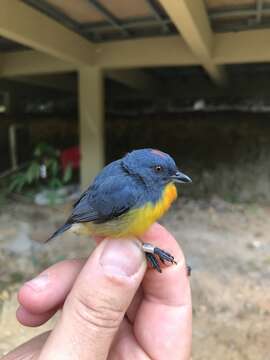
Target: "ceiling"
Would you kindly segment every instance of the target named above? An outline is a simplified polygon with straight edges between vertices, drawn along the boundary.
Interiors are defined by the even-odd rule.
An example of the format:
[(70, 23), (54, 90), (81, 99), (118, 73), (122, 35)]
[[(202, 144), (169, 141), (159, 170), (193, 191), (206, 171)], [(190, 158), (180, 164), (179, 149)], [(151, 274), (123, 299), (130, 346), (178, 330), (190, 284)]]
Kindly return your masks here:
[[(72, 0), (20, 0), (64, 25), (66, 27), (78, 33), (85, 38), (92, 42), (100, 42), (158, 36), (166, 36), (178, 33), (171, 20), (162, 8), (157, 0)], [(246, 30), (261, 28), (270, 28), (270, 0), (205, 0), (206, 5), (211, 26), (214, 32), (224, 32)], [(0, 37), (0, 51), (9, 51), (25, 49), (25, 47)]]

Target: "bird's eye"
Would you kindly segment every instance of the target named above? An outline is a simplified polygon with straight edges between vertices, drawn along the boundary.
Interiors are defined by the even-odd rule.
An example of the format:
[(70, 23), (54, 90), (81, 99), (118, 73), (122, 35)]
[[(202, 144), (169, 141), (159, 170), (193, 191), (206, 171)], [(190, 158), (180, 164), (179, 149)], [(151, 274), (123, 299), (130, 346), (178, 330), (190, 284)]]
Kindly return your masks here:
[(161, 172), (163, 170), (162, 166), (158, 165), (155, 166), (155, 171), (157, 172)]

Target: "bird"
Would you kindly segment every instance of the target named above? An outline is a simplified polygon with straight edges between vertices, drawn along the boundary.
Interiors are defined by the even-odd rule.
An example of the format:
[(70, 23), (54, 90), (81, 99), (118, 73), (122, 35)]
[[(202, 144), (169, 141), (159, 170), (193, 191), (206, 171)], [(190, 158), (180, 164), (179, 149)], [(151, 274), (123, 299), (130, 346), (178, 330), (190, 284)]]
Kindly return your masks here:
[[(173, 158), (168, 154), (160, 150), (148, 148), (134, 150), (105, 166), (74, 204), (70, 215), (64, 224), (49, 237), (48, 241), (68, 230), (80, 235), (88, 235), (112, 238), (120, 238), (135, 237), (139, 239), (153, 223), (160, 219), (168, 210), (177, 197), (177, 189), (174, 183), (188, 183), (192, 182), (191, 178), (179, 170)], [(173, 264), (177, 263), (173, 256), (167, 252), (149, 243), (142, 243), (142, 248), (151, 266), (159, 272), (162, 272), (159, 261)]]

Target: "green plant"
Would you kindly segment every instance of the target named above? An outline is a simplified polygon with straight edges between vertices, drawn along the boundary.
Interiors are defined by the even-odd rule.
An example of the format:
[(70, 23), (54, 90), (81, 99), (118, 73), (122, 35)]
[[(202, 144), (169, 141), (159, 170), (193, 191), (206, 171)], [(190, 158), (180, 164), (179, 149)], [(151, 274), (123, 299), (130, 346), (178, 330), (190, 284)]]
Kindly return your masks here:
[(33, 159), (25, 170), (18, 172), (11, 177), (9, 188), (9, 192), (20, 192), (28, 187), (35, 188), (44, 187), (48, 188), (52, 190), (56, 190), (69, 182), (72, 178), (72, 168), (69, 164), (65, 169), (63, 173), (62, 172), (59, 163), (59, 151), (50, 145), (45, 143), (40, 143), (34, 150), (33, 155)]

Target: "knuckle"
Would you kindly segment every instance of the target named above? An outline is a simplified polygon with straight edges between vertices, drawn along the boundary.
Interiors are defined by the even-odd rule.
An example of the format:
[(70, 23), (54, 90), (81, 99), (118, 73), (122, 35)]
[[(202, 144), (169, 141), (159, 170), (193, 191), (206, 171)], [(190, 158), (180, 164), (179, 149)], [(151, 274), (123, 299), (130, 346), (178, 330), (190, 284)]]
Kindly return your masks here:
[(123, 316), (123, 311), (115, 306), (114, 306), (109, 302), (105, 300), (97, 301), (93, 301), (93, 299), (85, 299), (82, 297), (77, 297), (74, 306), (76, 315), (79, 320), (80, 321), (87, 324), (90, 328), (114, 330), (118, 328), (122, 320)]

